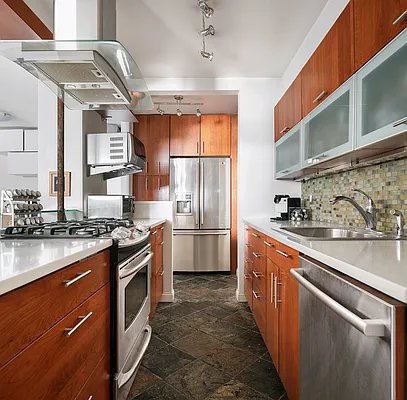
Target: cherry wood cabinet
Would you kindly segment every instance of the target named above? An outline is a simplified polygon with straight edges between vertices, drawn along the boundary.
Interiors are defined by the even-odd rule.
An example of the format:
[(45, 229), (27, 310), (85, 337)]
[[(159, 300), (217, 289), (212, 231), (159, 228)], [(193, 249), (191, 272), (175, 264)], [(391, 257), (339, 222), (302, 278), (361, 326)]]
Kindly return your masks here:
[(201, 115), (201, 156), (230, 156), (231, 149), (230, 136), (230, 115)]
[(278, 141), (282, 137), (302, 119), (302, 99), (301, 95), (302, 87), (301, 83), (302, 75), (299, 74), (277, 104), (274, 110), (275, 141)]
[(352, 3), (349, 3), (306, 64), (301, 72), (302, 100), (302, 115), (305, 116), (317, 106), (328, 96), (352, 75), (354, 71), (354, 55), (353, 10)]
[(163, 291), (164, 268), (163, 257), (163, 251), (164, 241), (163, 236), (164, 226), (162, 223), (160, 226), (154, 227), (150, 230), (151, 233), (150, 238), (151, 250), (154, 254), (152, 261), (152, 265), (150, 287), (151, 296), (150, 297), (150, 316), (154, 315), (157, 306), (160, 301)]
[[(1, 324), (7, 323), (7, 329), (1, 326), (3, 344), (5, 338), (7, 345), (0, 347), (12, 347), (12, 352), (2, 354), (2, 365), (0, 369), (0, 400), (34, 398), (32, 399), (54, 398), (70, 400), (80, 398), (83, 389), (88, 386), (87, 393), (93, 394), (99, 399), (109, 399), (110, 297), (109, 272), (109, 252), (105, 251), (83, 261), (72, 265), (4, 295), (0, 299), (2, 316)], [(14, 335), (13, 340), (7, 342), (7, 331)], [(83, 274), (82, 278), (72, 281), (79, 273)], [(97, 381), (98, 392), (93, 392)]]
[(407, 0), (352, 0), (354, 10), (355, 46), (355, 64), (356, 70), (360, 68), (398, 34), (407, 27)]
[(169, 199), (169, 175), (149, 175), (133, 174), (133, 193), (137, 201), (165, 201)]
[(201, 118), (194, 115), (183, 115), (179, 117), (176, 115), (171, 115), (170, 120), (170, 157), (195, 156), (200, 156)]

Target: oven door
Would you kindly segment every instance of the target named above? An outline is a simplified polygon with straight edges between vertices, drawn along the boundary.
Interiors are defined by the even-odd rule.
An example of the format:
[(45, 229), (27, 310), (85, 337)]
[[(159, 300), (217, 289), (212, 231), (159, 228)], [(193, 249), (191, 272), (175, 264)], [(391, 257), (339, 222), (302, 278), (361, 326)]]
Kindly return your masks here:
[(129, 357), (141, 360), (142, 355), (134, 357), (134, 352), (144, 353), (143, 348), (147, 347), (150, 335), (145, 335), (146, 327), (148, 327), (148, 318), (150, 310), (150, 289), (151, 261), (153, 254), (150, 250), (152, 246), (148, 245), (134, 256), (119, 265), (118, 300), (118, 306), (117, 333), (119, 385), (120, 386), (126, 383), (125, 377), (131, 377), (138, 366), (128, 368), (128, 361)]

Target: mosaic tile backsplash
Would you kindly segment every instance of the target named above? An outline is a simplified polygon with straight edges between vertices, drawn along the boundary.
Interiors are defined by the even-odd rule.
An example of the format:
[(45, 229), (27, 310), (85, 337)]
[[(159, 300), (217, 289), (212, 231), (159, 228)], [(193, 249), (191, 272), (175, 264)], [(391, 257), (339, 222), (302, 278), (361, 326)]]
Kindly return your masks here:
[[(311, 210), (313, 220), (318, 221), (329, 222), (354, 226), (364, 227), (364, 221), (358, 212), (349, 203), (341, 202), (333, 206), (328, 202), (334, 195), (344, 195), (353, 198), (364, 207), (367, 202), (362, 194), (352, 192), (353, 188), (361, 189), (371, 196), (375, 202), (378, 210), (378, 220), (377, 229), (383, 231), (393, 231), (395, 227), (395, 218), (388, 212), (392, 209), (398, 209), (402, 211), (407, 222), (407, 158), (386, 162), (381, 164), (364, 167), (331, 175), (311, 179), (302, 184), (302, 194), (305, 206)], [(311, 194), (313, 198), (310, 203)]]

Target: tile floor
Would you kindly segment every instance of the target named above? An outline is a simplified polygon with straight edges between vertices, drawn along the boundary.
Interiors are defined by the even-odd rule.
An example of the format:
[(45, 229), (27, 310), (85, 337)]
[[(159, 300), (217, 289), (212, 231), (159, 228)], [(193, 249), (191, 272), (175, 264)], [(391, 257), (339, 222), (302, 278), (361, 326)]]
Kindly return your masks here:
[(182, 274), (174, 276), (175, 303), (161, 303), (150, 323), (154, 332), (151, 342), (130, 392), (128, 400), (143, 400), (158, 399), (165, 400), (230, 400), (234, 399), (249, 400), (287, 400), (285, 391), (246, 303), (238, 303), (235, 298), (236, 276), (213, 274)]

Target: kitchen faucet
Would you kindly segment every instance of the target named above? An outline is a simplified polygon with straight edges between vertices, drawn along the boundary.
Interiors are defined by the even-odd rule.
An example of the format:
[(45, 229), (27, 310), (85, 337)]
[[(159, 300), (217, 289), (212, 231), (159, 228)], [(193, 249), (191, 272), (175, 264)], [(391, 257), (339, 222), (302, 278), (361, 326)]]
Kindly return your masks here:
[(404, 226), (405, 224), (403, 215), (401, 211), (393, 209), (389, 212), (396, 218), (396, 237), (398, 238), (402, 238), (404, 235)]
[(376, 213), (377, 209), (373, 200), (370, 196), (363, 191), (355, 188), (353, 191), (358, 192), (366, 196), (368, 200), (367, 205), (364, 210), (354, 199), (349, 197), (340, 195), (335, 197), (329, 201), (333, 205), (340, 201), (345, 201), (353, 205), (362, 216), (365, 222), (366, 228), (372, 230), (376, 230), (376, 226), (377, 222), (376, 217)]

